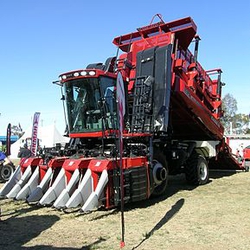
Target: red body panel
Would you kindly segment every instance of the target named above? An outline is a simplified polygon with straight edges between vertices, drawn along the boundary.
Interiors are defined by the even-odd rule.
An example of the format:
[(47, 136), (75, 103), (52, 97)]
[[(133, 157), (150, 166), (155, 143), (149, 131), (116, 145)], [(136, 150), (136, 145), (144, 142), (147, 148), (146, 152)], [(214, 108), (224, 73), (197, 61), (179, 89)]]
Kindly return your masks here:
[(66, 178), (68, 183), (73, 173), (76, 169), (79, 169), (82, 175), (83, 175), (88, 167), (89, 163), (92, 158), (87, 158), (71, 159), (72, 158), (65, 160), (65, 161), (62, 166), (65, 170)]
[(36, 167), (37, 166), (42, 162), (42, 158), (38, 157), (32, 157), (28, 158), (25, 158), (21, 159), (20, 164), (22, 174), (25, 171), (28, 166), (31, 166), (33, 170), (35, 166)]
[[(95, 172), (101, 172), (104, 170), (112, 170), (119, 167), (119, 160), (111, 159), (92, 159), (89, 164), (89, 169), (90, 169)], [(132, 157), (134, 158), (123, 157), (122, 162), (123, 169), (126, 169), (141, 166), (148, 166), (148, 162), (147, 157)]]
[(66, 159), (68, 159), (68, 157), (59, 157), (51, 159), (48, 163), (48, 167), (54, 168), (61, 167), (62, 167), (63, 164)]
[[(184, 81), (179, 81), (175, 86), (175, 94), (172, 98), (174, 103), (176, 101), (180, 103), (185, 103), (184, 110), (180, 111), (182, 116), (184, 112), (188, 112), (195, 117), (196, 117), (200, 120), (194, 123), (194, 117), (190, 122), (191, 126), (195, 129), (196, 136), (193, 136), (193, 134), (185, 135), (185, 131), (191, 131), (191, 129), (187, 129), (183, 130), (183, 126), (188, 123), (188, 118), (184, 116), (182, 117), (186, 119), (182, 119), (178, 117), (178, 119), (173, 119), (173, 125), (176, 130), (180, 129), (179, 135), (183, 138), (187, 137), (191, 139), (197, 137), (197, 133), (200, 133), (200, 139), (205, 140), (213, 139), (216, 140), (222, 140), (223, 136), (224, 129), (220, 122), (213, 116), (206, 106), (204, 106), (202, 102), (195, 94), (185, 83)], [(180, 109), (175, 108), (175, 112), (178, 112)], [(182, 102), (179, 101), (181, 97)], [(202, 123), (198, 122), (201, 121)]]

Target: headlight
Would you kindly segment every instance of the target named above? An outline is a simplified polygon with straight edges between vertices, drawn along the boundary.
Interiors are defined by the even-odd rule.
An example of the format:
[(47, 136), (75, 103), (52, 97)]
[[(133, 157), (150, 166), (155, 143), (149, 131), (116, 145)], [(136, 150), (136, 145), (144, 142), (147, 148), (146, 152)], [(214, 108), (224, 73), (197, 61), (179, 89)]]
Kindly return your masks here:
[(97, 73), (94, 71), (89, 71), (89, 75), (92, 76), (93, 76)]
[(87, 72), (85, 71), (83, 71), (81, 72), (80, 73), (81, 76), (86, 76), (87, 74)]

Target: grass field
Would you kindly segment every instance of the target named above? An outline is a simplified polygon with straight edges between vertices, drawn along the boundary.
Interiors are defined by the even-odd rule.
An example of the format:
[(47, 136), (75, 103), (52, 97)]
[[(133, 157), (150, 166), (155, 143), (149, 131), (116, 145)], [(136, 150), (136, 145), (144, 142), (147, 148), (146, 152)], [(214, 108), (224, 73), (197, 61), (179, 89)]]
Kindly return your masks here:
[[(250, 172), (231, 173), (219, 172), (210, 172), (210, 182), (206, 185), (195, 188), (186, 185), (184, 176), (180, 175), (170, 179), (168, 193), (159, 199), (154, 199), (126, 206), (125, 217), (125, 240), (126, 246), (122, 249), (151, 250), (155, 249), (182, 250), (191, 250), (232, 249), (243, 250), (250, 249)], [(84, 250), (101, 249), (111, 250), (120, 248), (121, 223), (119, 210), (101, 210), (86, 214), (80, 214), (76, 211), (67, 213), (47, 207), (28, 206), (24, 201), (0, 200), (2, 214), (0, 224), (0, 250), (34, 249), (50, 249), (54, 250), (65, 249), (80, 249)]]

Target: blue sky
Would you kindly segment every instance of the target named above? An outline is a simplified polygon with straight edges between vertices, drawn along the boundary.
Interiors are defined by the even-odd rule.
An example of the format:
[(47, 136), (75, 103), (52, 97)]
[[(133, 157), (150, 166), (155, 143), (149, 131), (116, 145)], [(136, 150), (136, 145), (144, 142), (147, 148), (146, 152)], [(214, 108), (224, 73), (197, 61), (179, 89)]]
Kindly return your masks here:
[(59, 74), (71, 70), (84, 68), (87, 64), (97, 62), (104, 62), (107, 57), (116, 55), (116, 49), (112, 42), (114, 37), (135, 31), (138, 27), (148, 25), (156, 13), (162, 14), (164, 21), (171, 21), (188, 16), (192, 17), (197, 26), (201, 40), (198, 60), (205, 69), (222, 68), (223, 72), (222, 78), (226, 85), (223, 90), (223, 94), (230, 93), (238, 100), (238, 112), (245, 113), (250, 113), (250, 26), (250, 0), (227, 1), (181, 1), (148, 1), (144, 0), (134, 1), (94, 1), (72, 0), (1, 0), (0, 5), (1, 39), (0, 54), (0, 84), (1, 88), (0, 123), (0, 135), (5, 135), (8, 123), (15, 125), (21, 124), (24, 130), (30, 126), (34, 112), (41, 112), (40, 124), (45, 126), (54, 122), (61, 133), (65, 129), (62, 103), (60, 99), (60, 88), (52, 84), (52, 81), (57, 80)]

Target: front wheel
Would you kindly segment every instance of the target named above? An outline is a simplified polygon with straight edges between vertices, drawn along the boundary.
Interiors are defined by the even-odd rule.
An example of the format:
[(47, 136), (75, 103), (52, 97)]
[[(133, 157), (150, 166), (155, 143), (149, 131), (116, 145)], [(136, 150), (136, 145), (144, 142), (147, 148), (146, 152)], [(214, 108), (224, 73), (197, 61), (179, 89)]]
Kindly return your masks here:
[(195, 152), (193, 152), (188, 160), (187, 160), (185, 168), (185, 173), (187, 182), (192, 185), (203, 185), (207, 183), (209, 179), (209, 173), (208, 164), (205, 158), (201, 155)]
[(14, 171), (15, 170), (13, 165), (12, 164), (8, 164), (4, 165), (2, 164), (0, 167), (0, 180), (5, 182), (9, 180)]

